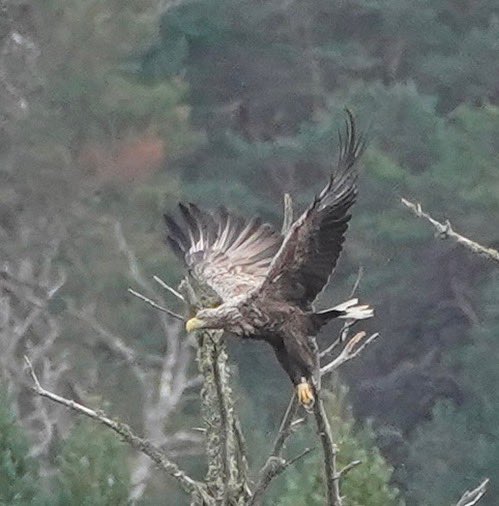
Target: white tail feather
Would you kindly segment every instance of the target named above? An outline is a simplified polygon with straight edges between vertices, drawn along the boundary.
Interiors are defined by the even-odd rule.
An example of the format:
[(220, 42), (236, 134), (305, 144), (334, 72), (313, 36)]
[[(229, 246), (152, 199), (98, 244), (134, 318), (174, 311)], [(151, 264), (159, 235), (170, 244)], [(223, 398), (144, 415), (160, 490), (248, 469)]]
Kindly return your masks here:
[(347, 313), (338, 317), (344, 319), (361, 320), (370, 318), (374, 316), (374, 310), (368, 305), (359, 305), (349, 308), (344, 312)]
[(374, 312), (373, 308), (368, 305), (358, 305), (358, 298), (354, 298), (327, 310), (319, 313), (325, 313), (332, 310), (341, 311), (345, 313), (337, 318), (352, 320), (359, 320), (366, 319), (370, 318), (374, 316)]
[(332, 310), (343, 311), (349, 310), (347, 309), (358, 304), (358, 298), (353, 298), (334, 307), (330, 309)]

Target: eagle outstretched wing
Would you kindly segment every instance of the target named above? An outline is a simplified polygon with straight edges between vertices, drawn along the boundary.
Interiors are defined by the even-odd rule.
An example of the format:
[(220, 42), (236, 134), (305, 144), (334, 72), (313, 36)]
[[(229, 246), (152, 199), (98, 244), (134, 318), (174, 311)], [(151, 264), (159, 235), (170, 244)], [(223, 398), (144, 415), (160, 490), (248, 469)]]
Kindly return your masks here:
[(271, 225), (264, 223), (257, 217), (247, 221), (227, 212), (223, 207), (212, 213), (200, 210), (195, 204), (178, 204), (185, 226), (168, 215), (164, 215), (168, 230), (167, 240), (173, 250), (184, 262), (190, 274), (203, 286), (207, 286), (215, 292), (223, 302), (248, 293), (260, 286), (264, 280), (272, 260), (279, 249), (283, 239), (282, 235), (274, 230)]
[(307, 310), (328, 281), (336, 264), (342, 248), (345, 233), (351, 216), (348, 212), (355, 201), (357, 194), (357, 172), (354, 165), (366, 147), (363, 137), (357, 137), (353, 115), (347, 110), (348, 116), (344, 135), (339, 134), (340, 150), (338, 163), (326, 186), (309, 207), (292, 225), (270, 266), (268, 274), (259, 291), (260, 295), (271, 294), (273, 298), (278, 297), (286, 301), (295, 303)]

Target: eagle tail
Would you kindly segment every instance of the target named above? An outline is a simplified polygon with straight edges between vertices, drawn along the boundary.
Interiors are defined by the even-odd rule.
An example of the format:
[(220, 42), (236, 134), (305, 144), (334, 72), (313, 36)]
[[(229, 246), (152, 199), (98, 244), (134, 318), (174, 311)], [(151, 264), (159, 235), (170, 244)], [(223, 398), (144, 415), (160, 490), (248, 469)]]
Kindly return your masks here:
[(314, 320), (317, 325), (320, 328), (331, 320), (337, 318), (357, 321), (358, 320), (367, 319), (373, 317), (374, 311), (372, 307), (368, 305), (358, 305), (358, 298), (354, 298), (328, 309), (317, 312), (313, 314)]

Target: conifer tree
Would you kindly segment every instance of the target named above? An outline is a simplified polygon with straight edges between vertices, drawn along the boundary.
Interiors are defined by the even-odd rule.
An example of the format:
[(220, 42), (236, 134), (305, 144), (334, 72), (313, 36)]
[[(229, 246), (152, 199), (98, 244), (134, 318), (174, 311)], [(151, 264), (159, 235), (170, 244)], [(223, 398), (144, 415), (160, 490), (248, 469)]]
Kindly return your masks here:
[(64, 443), (57, 460), (58, 472), (55, 481), (55, 494), (54, 502), (61, 506), (65, 505), (92, 506), (124, 505), (128, 504), (129, 485), (129, 472), (127, 466), (127, 449), (117, 438), (114, 434), (91, 421), (80, 420), (73, 429), (69, 437)]
[(26, 437), (10, 409), (7, 396), (0, 392), (0, 506), (25, 506), (32, 503), (36, 497), (39, 485), (38, 470), (35, 460), (29, 456), (29, 443)]

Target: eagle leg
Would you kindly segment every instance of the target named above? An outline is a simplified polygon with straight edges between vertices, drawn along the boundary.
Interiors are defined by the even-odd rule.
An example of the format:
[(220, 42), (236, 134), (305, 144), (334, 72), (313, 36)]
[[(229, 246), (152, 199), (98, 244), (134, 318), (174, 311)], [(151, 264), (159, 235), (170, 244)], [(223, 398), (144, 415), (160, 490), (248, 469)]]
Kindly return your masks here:
[(302, 377), (300, 382), (296, 386), (296, 391), (298, 399), (301, 405), (303, 405), (306, 410), (311, 410), (314, 405), (315, 401), (315, 397), (314, 390), (309, 381)]

